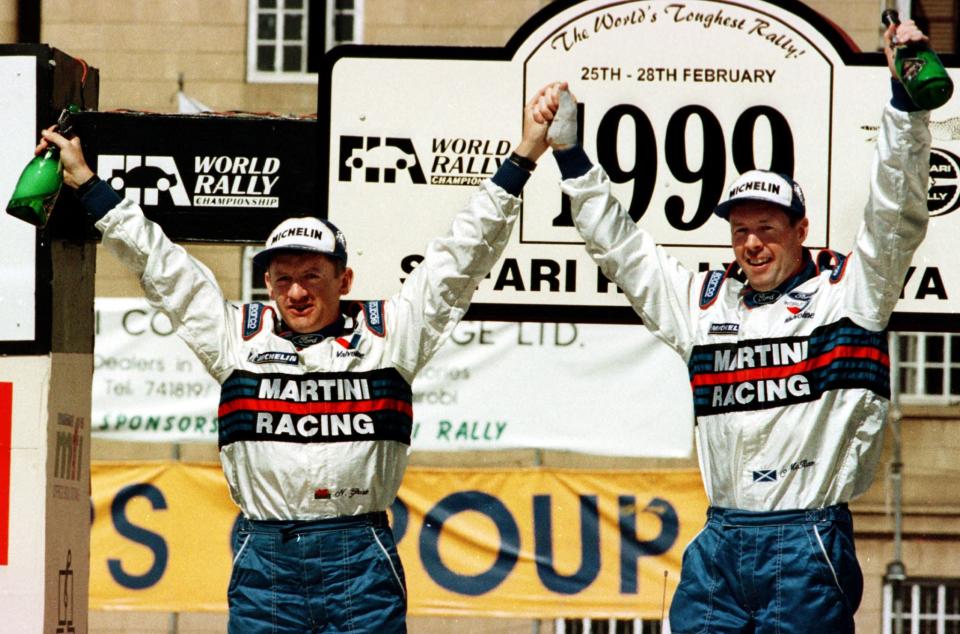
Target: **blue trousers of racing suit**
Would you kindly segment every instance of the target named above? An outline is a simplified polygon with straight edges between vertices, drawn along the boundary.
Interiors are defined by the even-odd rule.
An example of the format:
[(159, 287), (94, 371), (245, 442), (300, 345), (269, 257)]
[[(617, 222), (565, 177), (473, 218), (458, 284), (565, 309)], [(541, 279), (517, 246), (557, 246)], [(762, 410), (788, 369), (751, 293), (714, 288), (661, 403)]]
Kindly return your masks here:
[(229, 634), (253, 634), (388, 633), (405, 632), (406, 598), (405, 579), (393, 536), (384, 512), (314, 521), (252, 521), (241, 518), (234, 542), (235, 560), (228, 590)]
[(854, 548), (852, 519), (846, 504), (811, 510), (756, 512), (710, 507), (705, 526), (684, 552), (680, 582), (670, 609), (670, 626), (672, 634), (795, 634), (818, 633), (845, 634), (854, 632), (853, 616), (862, 598), (863, 579)]

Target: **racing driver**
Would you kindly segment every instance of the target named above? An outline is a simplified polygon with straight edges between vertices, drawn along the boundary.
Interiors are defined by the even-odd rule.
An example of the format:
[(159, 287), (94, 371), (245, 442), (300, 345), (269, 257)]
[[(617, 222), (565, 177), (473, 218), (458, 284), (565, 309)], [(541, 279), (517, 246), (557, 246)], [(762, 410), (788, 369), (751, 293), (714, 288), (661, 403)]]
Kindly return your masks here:
[[(815, 257), (802, 245), (808, 233), (807, 204), (790, 176), (752, 169), (737, 178), (714, 213), (729, 222), (735, 261), (727, 270), (692, 274), (653, 242), (612, 196), (609, 178), (577, 145), (576, 105), (563, 84), (549, 87), (551, 95), (534, 115), (552, 122), (547, 135), (563, 175), (562, 190), (571, 197), (575, 222), (594, 261), (623, 291), (648, 328), (687, 361), (693, 394), (698, 455), (709, 506), (706, 525), (684, 552), (680, 581), (669, 612), (673, 634), (809, 632), (840, 634), (854, 631), (854, 614), (862, 598), (863, 578), (854, 548), (852, 520), (846, 503), (869, 488), (878, 464), (890, 394), (886, 328), (912, 257), (926, 232), (930, 142), (929, 113), (917, 110), (896, 78), (891, 103), (884, 108), (864, 219), (851, 254), (824, 251)], [(884, 33), (886, 54), (892, 71), (892, 38), (903, 44), (927, 39), (910, 20)]]
[(531, 108), (545, 97), (542, 89), (525, 105), (522, 141), (454, 218), (448, 234), (429, 243), (423, 260), (391, 299), (351, 305), (340, 298), (349, 293), (353, 279), (343, 234), (327, 221), (311, 217), (290, 218), (277, 225), (256, 258), (266, 268), (265, 281), (272, 304), (250, 303), (238, 308), (225, 299), (211, 272), (170, 240), (131, 200), (123, 200), (92, 172), (83, 158), (80, 142), (45, 129), (38, 153), (51, 142), (61, 148), (65, 184), (75, 188), (107, 247), (138, 276), (149, 303), (167, 314), (181, 336), (221, 386), (218, 450), (230, 493), (242, 513), (228, 595), (231, 634), (327, 632), (404, 632), (407, 600), (404, 575), (385, 511), (394, 500), (408, 461), (412, 422), (411, 382), (465, 314), (474, 289), (492, 268), (507, 243), (519, 209), (519, 195), (538, 158), (546, 149), (546, 123), (534, 121)]

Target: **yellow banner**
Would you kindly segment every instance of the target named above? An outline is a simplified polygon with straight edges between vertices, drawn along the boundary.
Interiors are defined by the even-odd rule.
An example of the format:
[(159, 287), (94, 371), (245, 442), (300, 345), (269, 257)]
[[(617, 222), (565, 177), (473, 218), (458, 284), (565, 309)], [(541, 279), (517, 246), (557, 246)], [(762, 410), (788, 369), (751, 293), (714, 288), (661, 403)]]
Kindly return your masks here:
[[(659, 618), (678, 584), (681, 553), (703, 524), (707, 502), (696, 470), (674, 470), (633, 472), (543, 469), (476, 470), (410, 468), (390, 514), (408, 581), (410, 614), (547, 618), (572, 617)], [(231, 564), (230, 535), (239, 513), (230, 500), (218, 465), (94, 463), (92, 471), (95, 516), (91, 548), (91, 608), (184, 611), (223, 611)]]

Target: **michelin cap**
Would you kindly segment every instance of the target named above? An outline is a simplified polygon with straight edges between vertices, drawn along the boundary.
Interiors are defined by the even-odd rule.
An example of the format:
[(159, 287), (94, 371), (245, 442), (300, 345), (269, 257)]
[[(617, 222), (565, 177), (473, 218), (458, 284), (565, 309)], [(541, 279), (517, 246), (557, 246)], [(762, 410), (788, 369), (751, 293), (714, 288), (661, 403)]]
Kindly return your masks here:
[(759, 201), (771, 203), (783, 209), (791, 218), (800, 219), (805, 216), (805, 200), (801, 189), (795, 181), (786, 175), (766, 170), (750, 170), (739, 176), (729, 188), (726, 199), (715, 208), (714, 214), (728, 221), (731, 210), (739, 203), (746, 201)]
[(285, 220), (278, 225), (267, 238), (264, 249), (253, 257), (255, 265), (266, 268), (274, 256), (282, 252), (298, 252), (318, 253), (342, 260), (345, 265), (347, 258), (346, 241), (343, 233), (330, 222), (313, 217), (298, 217)]

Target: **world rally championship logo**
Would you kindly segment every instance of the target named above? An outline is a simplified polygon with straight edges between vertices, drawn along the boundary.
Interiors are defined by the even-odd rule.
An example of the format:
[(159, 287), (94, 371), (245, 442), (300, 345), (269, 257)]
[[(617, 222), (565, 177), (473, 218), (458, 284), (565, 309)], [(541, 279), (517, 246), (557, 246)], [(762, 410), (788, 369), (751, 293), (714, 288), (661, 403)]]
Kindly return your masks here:
[(98, 157), (98, 175), (123, 197), (143, 206), (208, 207), (254, 207), (275, 208), (279, 207), (279, 198), (273, 194), (279, 180), (280, 161), (277, 157), (237, 156), (194, 156), (194, 163), (192, 199), (174, 156), (113, 155), (105, 154)]
[(344, 135), (340, 137), (339, 181), (351, 182), (362, 179), (366, 183), (396, 183), (402, 173), (413, 184), (449, 185), (476, 186), (494, 174), (509, 154), (510, 142), (505, 139), (433, 138), (432, 143), (428, 179), (411, 139), (396, 137), (365, 137)]

